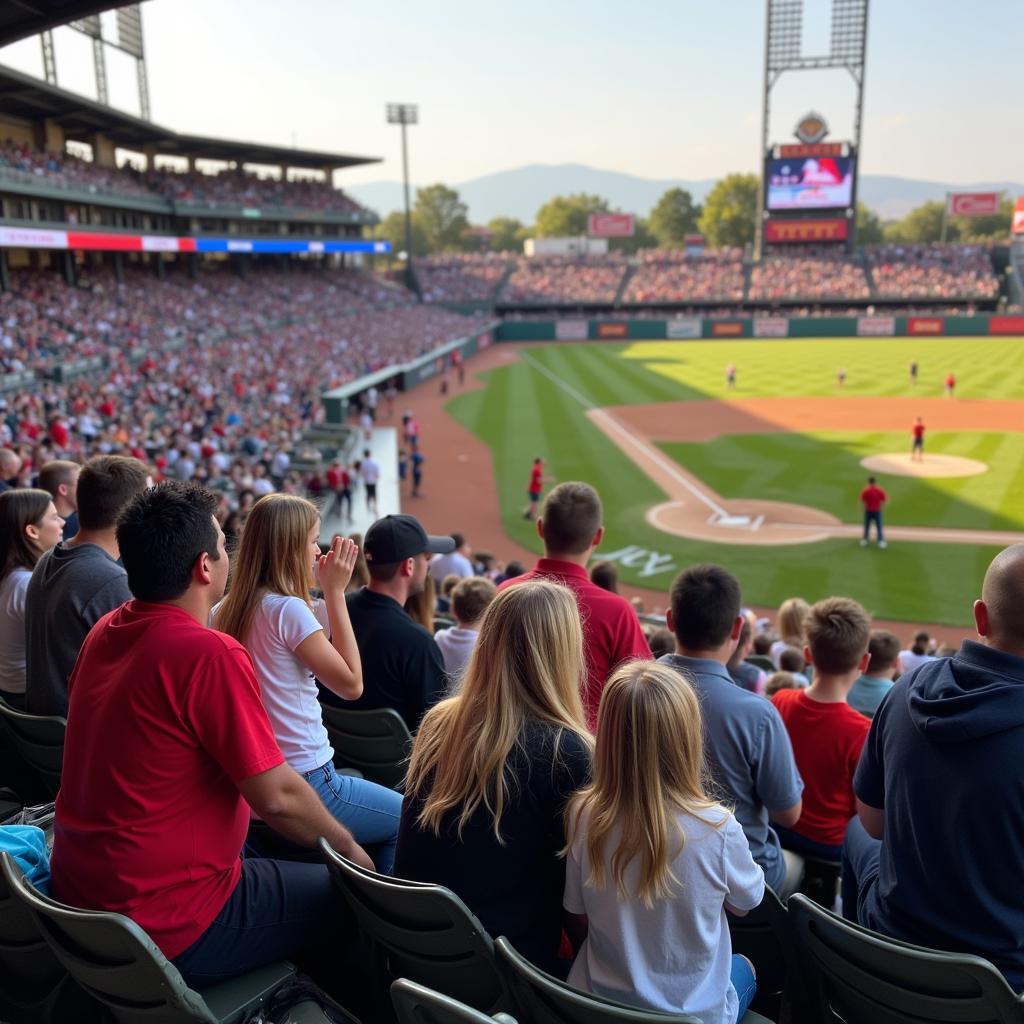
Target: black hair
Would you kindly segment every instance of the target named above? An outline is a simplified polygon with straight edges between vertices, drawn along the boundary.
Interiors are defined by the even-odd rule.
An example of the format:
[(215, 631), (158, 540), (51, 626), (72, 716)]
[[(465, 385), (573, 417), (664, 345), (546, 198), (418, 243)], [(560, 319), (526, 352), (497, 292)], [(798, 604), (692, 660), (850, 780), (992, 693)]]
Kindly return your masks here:
[(218, 533), (214, 518), (218, 503), (216, 495), (198, 484), (168, 480), (138, 495), (122, 511), (117, 524), (117, 537), (122, 562), (127, 573), (129, 588), (137, 599), (154, 602), (169, 601), (182, 596), (188, 588), (196, 561), (204, 551), (215, 561), (219, 560)]
[(670, 596), (676, 638), (683, 647), (695, 650), (710, 650), (720, 648), (729, 637), (740, 610), (741, 598), (740, 587), (736, 578), (722, 567), (712, 564), (699, 564), (684, 570), (673, 583)]

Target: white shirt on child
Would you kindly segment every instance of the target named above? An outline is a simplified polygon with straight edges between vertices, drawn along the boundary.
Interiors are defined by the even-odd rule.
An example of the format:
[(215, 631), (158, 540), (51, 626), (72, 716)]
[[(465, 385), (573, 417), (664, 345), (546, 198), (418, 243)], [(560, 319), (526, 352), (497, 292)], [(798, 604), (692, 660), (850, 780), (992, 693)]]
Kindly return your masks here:
[(686, 842), (671, 866), (678, 883), (676, 898), (659, 900), (649, 909), (635, 897), (638, 863), (629, 864), (625, 876), (630, 899), (620, 900), (610, 873), (610, 862), (617, 845), (617, 830), (611, 831), (604, 851), (606, 888), (599, 890), (585, 884), (590, 872), (586, 851), (586, 814), (581, 821), (567, 858), (564, 908), (571, 913), (588, 915), (589, 931), (570, 972), (568, 982), (584, 990), (631, 1005), (666, 1012), (692, 1014), (706, 1024), (735, 1024), (738, 1007), (737, 995), (730, 980), (732, 950), (724, 904), (749, 912), (761, 903), (765, 886), (763, 872), (751, 856), (743, 830), (732, 814), (719, 807), (706, 811), (706, 822), (681, 812), (677, 818)]
[[(288, 764), (299, 773), (313, 771), (332, 760), (333, 754), (323, 723), (316, 684), (310, 671), (294, 652), (303, 641), (318, 630), (330, 631), (323, 601), (316, 601), (313, 608), (297, 597), (266, 593), (254, 614), (244, 644), (252, 657), (260, 685), (262, 700), (279, 746)], [(212, 625), (216, 629), (219, 606), (213, 610)]]
[(476, 644), (479, 631), (456, 626), (440, 630), (433, 637), (441, 651), (445, 666), (446, 673), (454, 684), (460, 679)]

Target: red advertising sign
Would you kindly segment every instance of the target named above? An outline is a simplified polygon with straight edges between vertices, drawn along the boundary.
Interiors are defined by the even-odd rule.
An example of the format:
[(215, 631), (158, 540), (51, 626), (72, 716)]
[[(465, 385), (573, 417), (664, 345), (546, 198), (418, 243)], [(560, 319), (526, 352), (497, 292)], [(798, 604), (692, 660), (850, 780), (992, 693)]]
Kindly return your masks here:
[(728, 321), (726, 322), (717, 322), (712, 325), (712, 335), (715, 337), (735, 337), (742, 336), (744, 325), (742, 322)]
[(1024, 196), (1017, 199), (1013, 213), (1012, 230), (1012, 234), (1024, 234)]
[(843, 241), (848, 237), (849, 223), (845, 218), (811, 219), (791, 219), (772, 218), (765, 223), (765, 241), (771, 243), (795, 243)]
[(606, 238), (633, 237), (635, 228), (635, 220), (633, 215), (616, 213), (595, 213), (588, 216), (588, 236), (594, 238)]
[(989, 321), (989, 330), (990, 334), (999, 335), (1024, 335), (1024, 316), (1016, 316), (992, 315)]
[(626, 338), (628, 334), (627, 324), (620, 322), (609, 322), (597, 324), (597, 337), (603, 339), (617, 339)]
[(943, 317), (908, 317), (907, 322), (907, 331), (908, 335), (940, 335), (944, 334), (945, 322)]
[(844, 143), (829, 142), (831, 143), (802, 144), (783, 144), (777, 147), (779, 156), (783, 159), (829, 157), (836, 157), (844, 155)]
[(975, 216), (992, 215), (998, 213), (1000, 196), (999, 192), (962, 192), (947, 194), (947, 215), (952, 216)]

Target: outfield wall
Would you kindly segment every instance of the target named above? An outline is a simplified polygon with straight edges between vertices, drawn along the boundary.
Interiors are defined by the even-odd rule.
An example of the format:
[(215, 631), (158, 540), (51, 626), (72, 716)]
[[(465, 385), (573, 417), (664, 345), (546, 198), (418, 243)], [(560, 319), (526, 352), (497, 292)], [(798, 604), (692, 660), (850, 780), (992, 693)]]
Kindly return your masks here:
[(978, 313), (970, 315), (883, 315), (802, 317), (768, 316), (727, 318), (683, 317), (667, 319), (630, 318), (614, 319), (561, 318), (552, 320), (504, 321), (494, 333), (498, 341), (666, 340), (747, 338), (896, 337), (1024, 335), (1024, 317)]

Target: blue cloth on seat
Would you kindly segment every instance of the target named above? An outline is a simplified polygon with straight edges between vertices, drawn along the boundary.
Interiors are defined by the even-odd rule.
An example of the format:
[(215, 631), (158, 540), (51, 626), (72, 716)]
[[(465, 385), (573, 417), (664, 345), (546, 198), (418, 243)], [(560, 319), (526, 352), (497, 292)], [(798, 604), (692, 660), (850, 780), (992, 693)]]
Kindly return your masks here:
[(45, 833), (41, 828), (29, 825), (0, 826), (0, 850), (11, 854), (27, 878), (37, 890), (45, 895), (50, 895), (50, 865)]

